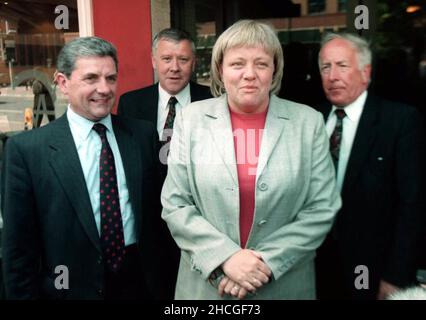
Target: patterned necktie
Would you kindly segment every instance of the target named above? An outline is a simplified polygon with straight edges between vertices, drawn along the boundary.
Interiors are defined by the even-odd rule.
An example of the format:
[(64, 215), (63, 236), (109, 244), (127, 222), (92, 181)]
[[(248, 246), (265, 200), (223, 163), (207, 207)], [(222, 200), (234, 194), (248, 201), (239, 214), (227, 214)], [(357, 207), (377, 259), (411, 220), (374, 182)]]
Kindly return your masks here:
[(341, 144), (343, 129), (343, 119), (346, 115), (345, 111), (342, 109), (336, 109), (335, 112), (337, 118), (336, 125), (332, 134), (330, 138), (330, 150), (335, 169), (337, 171), (339, 156)]
[(177, 102), (176, 98), (172, 96), (170, 98), (168, 102), (168, 106), (169, 110), (168, 113), (163, 130), (162, 140), (164, 144), (165, 143), (170, 142), (172, 135), (172, 133), (174, 121), (176, 114), (176, 110), (175, 106)]
[(105, 261), (107, 266), (110, 270), (115, 272), (119, 270), (122, 264), (125, 252), (124, 245), (125, 247), (122, 219), (121, 215), (114, 157), (106, 136), (106, 128), (103, 124), (97, 123), (92, 128), (99, 134), (102, 144), (99, 167), (100, 177), (100, 194), (101, 234), (101, 244)]

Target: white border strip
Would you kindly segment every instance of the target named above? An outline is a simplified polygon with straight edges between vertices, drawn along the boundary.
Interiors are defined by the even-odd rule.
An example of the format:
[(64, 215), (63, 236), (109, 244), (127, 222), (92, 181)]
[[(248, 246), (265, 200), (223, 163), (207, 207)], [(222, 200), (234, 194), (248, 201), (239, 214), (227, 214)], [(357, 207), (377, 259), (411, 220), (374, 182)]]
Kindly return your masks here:
[(92, 0), (77, 0), (78, 19), (79, 21), (79, 33), (80, 37), (90, 36), (94, 36), (93, 19), (93, 13)]

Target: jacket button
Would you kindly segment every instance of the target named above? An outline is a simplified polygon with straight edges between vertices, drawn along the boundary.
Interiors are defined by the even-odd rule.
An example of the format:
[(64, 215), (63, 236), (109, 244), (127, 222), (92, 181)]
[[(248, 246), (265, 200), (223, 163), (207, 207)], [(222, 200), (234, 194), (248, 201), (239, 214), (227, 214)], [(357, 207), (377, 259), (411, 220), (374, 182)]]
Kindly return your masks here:
[(98, 295), (103, 296), (104, 292), (103, 289), (98, 289)]
[(268, 189), (268, 185), (266, 183), (262, 183), (258, 186), (261, 191), (266, 191)]
[(103, 262), (103, 261), (102, 257), (99, 257), (97, 261), (98, 264), (102, 264)]

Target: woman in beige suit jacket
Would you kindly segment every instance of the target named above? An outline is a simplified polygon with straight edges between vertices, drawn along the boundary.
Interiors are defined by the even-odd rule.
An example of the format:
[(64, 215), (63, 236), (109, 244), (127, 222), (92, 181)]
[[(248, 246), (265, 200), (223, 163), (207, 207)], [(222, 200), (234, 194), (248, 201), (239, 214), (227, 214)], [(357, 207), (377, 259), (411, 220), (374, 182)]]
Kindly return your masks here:
[(328, 151), (328, 142), (321, 115), (309, 107), (276, 97), (275, 93), (279, 91), (283, 69), (283, 56), (280, 43), (271, 27), (251, 20), (242, 20), (233, 25), (220, 36), (213, 49), (212, 62), (212, 92), (217, 98), (196, 102), (183, 109), (176, 117), (168, 162), (168, 174), (162, 191), (163, 217), (182, 252), (175, 295), (177, 299), (315, 299), (315, 279), (313, 259), (317, 248), (331, 227), (334, 216), (341, 204), (335, 185), (334, 170)]

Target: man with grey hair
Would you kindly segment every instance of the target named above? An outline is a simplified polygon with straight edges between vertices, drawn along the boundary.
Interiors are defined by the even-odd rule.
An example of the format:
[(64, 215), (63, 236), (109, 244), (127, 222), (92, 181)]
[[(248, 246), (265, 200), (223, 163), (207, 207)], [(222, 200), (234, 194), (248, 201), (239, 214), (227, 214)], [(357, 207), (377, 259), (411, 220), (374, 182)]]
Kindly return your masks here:
[(65, 45), (58, 57), (56, 80), (61, 91), (68, 98), (69, 104), (66, 113), (58, 119), (41, 128), (12, 137), (7, 141), (3, 168), (1, 204), (4, 218), (3, 250), (5, 287), (7, 299), (123, 299), (162, 298), (161, 267), (165, 262), (161, 260), (162, 250), (160, 231), (160, 214), (157, 148), (157, 133), (151, 123), (134, 119), (124, 119), (111, 114), (117, 88), (118, 66), (116, 50), (112, 44), (98, 37), (76, 38)]
[(329, 34), (324, 37), (319, 55), (319, 65), (324, 91), (329, 103), (319, 108), (326, 120), (326, 127), (330, 140), (330, 150), (336, 171), (337, 184), (341, 192), (343, 205), (336, 218), (333, 228), (318, 252), (317, 263), (317, 286), (319, 299), (382, 299), (398, 289), (415, 283), (416, 264), (419, 257), (419, 241), (424, 231), (424, 174), (423, 169), (425, 144), (422, 124), (415, 108), (397, 103), (390, 102), (374, 96), (367, 91), (371, 72), (371, 53), (367, 42), (359, 36), (348, 34)]
[[(169, 146), (173, 131), (174, 118), (177, 112), (192, 102), (212, 98), (208, 87), (200, 85), (190, 80), (195, 67), (196, 54), (194, 41), (186, 31), (174, 28), (168, 28), (161, 31), (154, 37), (152, 45), (152, 64), (158, 78), (158, 83), (150, 86), (125, 93), (120, 98), (118, 106), (118, 114), (149, 121), (156, 127), (162, 146), (159, 155), (161, 163), (161, 185), (167, 173), (167, 158)], [(168, 244), (164, 249), (170, 257), (168, 265), (170, 270), (163, 275), (169, 284), (169, 297), (173, 298), (177, 275), (178, 263), (180, 255), (179, 250), (171, 236), (167, 235)]]

